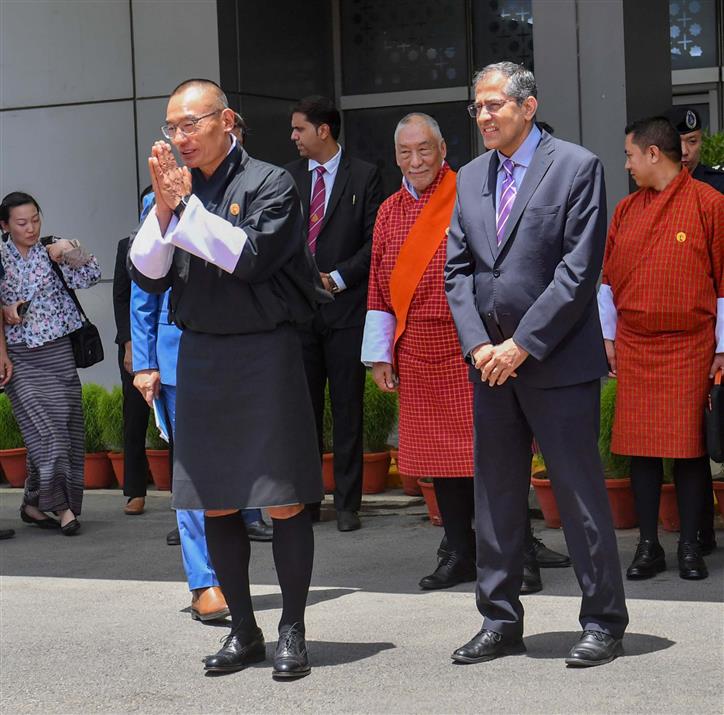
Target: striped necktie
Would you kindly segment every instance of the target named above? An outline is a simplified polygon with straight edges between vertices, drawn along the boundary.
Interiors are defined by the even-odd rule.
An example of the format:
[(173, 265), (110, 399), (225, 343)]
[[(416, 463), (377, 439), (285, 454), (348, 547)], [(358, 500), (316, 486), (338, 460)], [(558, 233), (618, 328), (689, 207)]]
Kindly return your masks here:
[(307, 241), (310, 251), (315, 255), (317, 239), (320, 232), (324, 215), (326, 193), (324, 180), (323, 176), (326, 170), (322, 165), (315, 167), (316, 177), (312, 197), (310, 204), (308, 235)]
[(497, 244), (500, 246), (503, 236), (506, 223), (508, 219), (517, 194), (517, 189), (513, 175), (514, 163), (511, 159), (505, 159), (502, 164), (505, 175), (502, 185), (501, 195), (499, 200), (496, 221), (496, 226)]

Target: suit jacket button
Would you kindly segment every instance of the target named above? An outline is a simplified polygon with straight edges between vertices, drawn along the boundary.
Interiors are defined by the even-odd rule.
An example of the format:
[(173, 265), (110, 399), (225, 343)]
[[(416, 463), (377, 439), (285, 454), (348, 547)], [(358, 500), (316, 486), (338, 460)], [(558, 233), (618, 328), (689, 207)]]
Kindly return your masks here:
[(496, 269), (496, 270), (493, 271), (493, 277), (498, 278), (500, 275), (500, 271)]
[(488, 312), (487, 315), (487, 317), (492, 319), (493, 318), (493, 314), (492, 312)]

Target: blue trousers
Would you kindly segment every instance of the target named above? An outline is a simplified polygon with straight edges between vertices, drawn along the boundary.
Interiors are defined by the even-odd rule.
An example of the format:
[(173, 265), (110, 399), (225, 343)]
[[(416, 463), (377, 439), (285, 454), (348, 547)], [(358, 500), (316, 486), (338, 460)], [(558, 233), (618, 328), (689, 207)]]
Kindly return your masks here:
[[(180, 537), (183, 563), (189, 588), (191, 590), (220, 585), (218, 581), (209, 556), (205, 534), (204, 510), (176, 510), (176, 516)], [(171, 429), (175, 434), (176, 386), (163, 384), (161, 388), (160, 397), (171, 424)], [(246, 523), (262, 520), (261, 510), (256, 509), (242, 511), (242, 515)]]

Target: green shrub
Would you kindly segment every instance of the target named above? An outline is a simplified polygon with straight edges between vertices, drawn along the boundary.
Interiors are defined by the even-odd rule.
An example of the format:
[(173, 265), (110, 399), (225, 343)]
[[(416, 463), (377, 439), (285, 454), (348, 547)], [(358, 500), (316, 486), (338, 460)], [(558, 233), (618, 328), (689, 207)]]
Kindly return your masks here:
[(601, 393), (599, 447), (599, 451), (603, 465), (606, 478), (624, 478), (630, 475), (630, 457), (613, 454), (611, 450), (612, 429), (615, 415), (617, 380), (611, 379), (605, 383)]
[(670, 458), (663, 458), (663, 483), (670, 484), (674, 484), (674, 459)]
[(102, 427), (102, 434), (103, 440), (109, 450), (115, 452), (119, 452), (123, 451), (123, 393), (120, 386), (115, 386), (110, 393), (106, 393), (99, 405), (99, 414)]
[(323, 446), (323, 452), (333, 452), (333, 424), (329, 391), (328, 385), (325, 389), (323, 419), (323, 434), (322, 438)]
[(102, 386), (95, 384), (90, 383), (82, 385), (82, 403), (84, 416), (85, 432), (85, 450), (87, 454), (106, 451), (106, 446), (103, 436), (103, 425), (101, 415), (101, 405), (107, 395), (106, 391)]
[(9, 399), (5, 393), (0, 394), (0, 450), (16, 449), (24, 447), (24, 442), (18, 425), (13, 413)]
[(382, 392), (374, 382), (371, 372), (367, 371), (366, 376), (364, 395), (364, 419), (363, 423), (364, 443), (364, 449), (368, 452), (381, 452), (386, 450), (388, 437), (394, 426), (398, 414), (397, 393)]
[(724, 132), (719, 132), (715, 134), (704, 134), (703, 139), (700, 159), (701, 163), (710, 166), (721, 168), (724, 166)]
[(165, 450), (169, 449), (169, 445), (160, 435), (159, 429), (156, 425), (154, 412), (151, 408), (146, 434), (146, 448), (154, 450)]

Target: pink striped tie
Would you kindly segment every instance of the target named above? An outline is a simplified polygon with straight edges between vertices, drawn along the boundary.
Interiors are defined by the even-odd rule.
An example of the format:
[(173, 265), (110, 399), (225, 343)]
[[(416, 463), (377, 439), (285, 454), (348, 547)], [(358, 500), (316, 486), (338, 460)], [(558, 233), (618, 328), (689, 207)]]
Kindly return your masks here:
[(497, 244), (500, 246), (504, 233), (504, 229), (517, 194), (517, 189), (513, 175), (514, 163), (511, 159), (505, 159), (502, 164), (505, 175), (502, 185), (501, 195), (498, 204), (496, 223)]
[(315, 254), (317, 239), (320, 232), (324, 215), (326, 190), (323, 176), (326, 170), (322, 165), (315, 168), (317, 175), (314, 186), (312, 198), (310, 204), (308, 235), (308, 245), (312, 254)]

